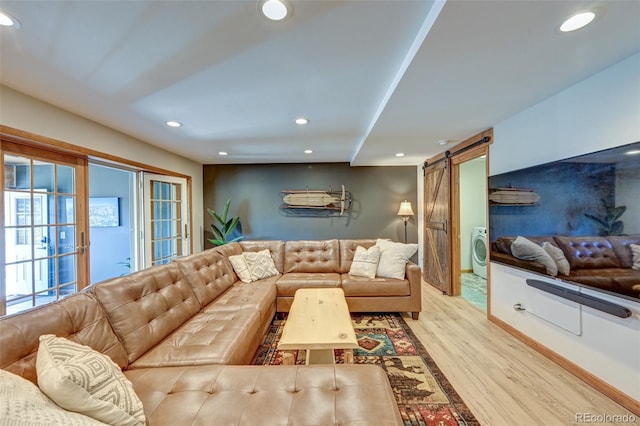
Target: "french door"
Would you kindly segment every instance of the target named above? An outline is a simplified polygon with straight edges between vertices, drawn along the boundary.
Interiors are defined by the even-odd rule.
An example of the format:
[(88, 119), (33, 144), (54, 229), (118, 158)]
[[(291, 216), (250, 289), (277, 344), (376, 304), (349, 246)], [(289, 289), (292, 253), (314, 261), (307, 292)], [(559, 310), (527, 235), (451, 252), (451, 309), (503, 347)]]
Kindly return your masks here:
[(86, 201), (86, 183), (87, 163), (86, 159), (26, 146), (2, 140), (1, 152), (3, 185), (1, 214), (2, 228), (2, 243), (0, 258), (3, 266), (0, 287), (0, 315), (13, 313), (73, 294), (86, 286), (88, 282), (88, 253)]
[(143, 180), (144, 215), (145, 267), (161, 264), (169, 263), (177, 257), (189, 254), (190, 250), (190, 236), (189, 209), (187, 182), (186, 178), (144, 173)]

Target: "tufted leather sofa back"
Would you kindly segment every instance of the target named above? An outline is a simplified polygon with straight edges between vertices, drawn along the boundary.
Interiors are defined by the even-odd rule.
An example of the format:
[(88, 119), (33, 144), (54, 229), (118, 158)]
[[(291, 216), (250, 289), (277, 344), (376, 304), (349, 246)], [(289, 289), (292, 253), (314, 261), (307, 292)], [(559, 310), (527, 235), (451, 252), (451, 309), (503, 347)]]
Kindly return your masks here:
[(175, 260), (198, 300), (201, 307), (205, 307), (231, 287), (238, 278), (226, 256), (222, 255), (218, 249), (214, 248), (202, 252)]
[(337, 273), (339, 270), (339, 243), (336, 238), (331, 240), (309, 241), (305, 240), (293, 241), (289, 241), (285, 242), (284, 273)]
[(65, 298), (59, 301), (7, 317), (0, 318), (0, 368), (10, 371), (37, 384), (37, 375), (35, 365), (40, 335), (49, 334), (67, 338), (80, 344), (88, 346), (107, 355), (123, 369), (128, 365), (127, 356), (125, 349), (112, 329), (102, 308), (92, 295), (84, 293), (80, 293)]
[(375, 245), (377, 240), (375, 239), (347, 239), (339, 241), (340, 258), (340, 262), (339, 273), (348, 273), (351, 267), (351, 266), (355, 252), (358, 246), (361, 246), (367, 249)]
[(276, 268), (281, 273), (283, 273), (284, 267), (284, 263), (285, 243), (281, 240), (255, 240), (251, 241), (241, 241), (240, 245), (244, 251), (253, 252), (269, 249), (272, 258)]
[(620, 268), (621, 264), (611, 243), (606, 237), (570, 237), (556, 236), (555, 240), (564, 253), (572, 269), (589, 269), (612, 268)]
[(629, 246), (632, 244), (636, 245), (640, 245), (640, 235), (632, 235), (630, 236), (608, 236), (607, 238), (612, 244), (614, 250), (623, 268), (632, 268), (633, 264), (633, 257), (632, 252)]
[(175, 262), (138, 271), (129, 275), (108, 280), (93, 286), (91, 291), (96, 297), (109, 317), (110, 323), (127, 351), (129, 363), (131, 363), (155, 346), (200, 310), (200, 303)]

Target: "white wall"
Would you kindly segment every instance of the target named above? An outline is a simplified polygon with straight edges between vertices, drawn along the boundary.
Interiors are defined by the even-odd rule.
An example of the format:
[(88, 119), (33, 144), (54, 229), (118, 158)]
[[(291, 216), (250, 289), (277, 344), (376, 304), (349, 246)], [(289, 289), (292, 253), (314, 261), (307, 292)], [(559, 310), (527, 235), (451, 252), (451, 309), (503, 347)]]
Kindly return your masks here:
[[(496, 125), (494, 129), (494, 142), (490, 148), (490, 175), (497, 174), (537, 164), (635, 142), (640, 140), (640, 53), (621, 62)], [(585, 308), (569, 309), (571, 315), (556, 311), (553, 318), (542, 319), (529, 311), (515, 312), (512, 305), (522, 303), (526, 306), (536, 303), (521, 271), (495, 263), (491, 264), (491, 314), (634, 399), (640, 402), (640, 303), (614, 297), (609, 298), (633, 310), (632, 318), (622, 319)], [(579, 336), (557, 325), (566, 321), (575, 322), (576, 318), (581, 327)], [(583, 293), (599, 294), (582, 288)], [(635, 194), (640, 196), (640, 191), (636, 186)], [(553, 282), (557, 280), (550, 278), (544, 280)]]
[(194, 252), (201, 251), (203, 246), (203, 182), (202, 165), (139, 140), (128, 136), (114, 130), (11, 89), (0, 85), (0, 123), (7, 126), (119, 157), (182, 174), (191, 176), (193, 200), (192, 208), (193, 230), (197, 238), (193, 240)]

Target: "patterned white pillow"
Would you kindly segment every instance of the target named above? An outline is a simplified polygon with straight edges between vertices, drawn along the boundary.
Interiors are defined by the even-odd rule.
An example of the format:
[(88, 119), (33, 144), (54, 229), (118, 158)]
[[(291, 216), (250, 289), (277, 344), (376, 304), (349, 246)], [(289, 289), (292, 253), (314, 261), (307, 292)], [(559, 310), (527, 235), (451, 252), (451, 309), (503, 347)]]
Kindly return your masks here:
[(368, 278), (375, 278), (381, 254), (379, 246), (373, 246), (367, 249), (361, 246), (357, 246), (349, 272), (350, 275), (356, 276), (360, 276)]
[(238, 255), (235, 255), (227, 257), (231, 263), (234, 270), (242, 282), (249, 283), (252, 281), (251, 272), (244, 256), (242, 254)]
[(630, 248), (632, 252), (633, 264), (632, 269), (636, 270), (640, 270), (640, 245), (632, 244), (630, 244)]
[(41, 336), (36, 361), (38, 384), (41, 390), (62, 408), (84, 414), (111, 425), (145, 425), (146, 421), (141, 401), (135, 393), (132, 385), (119, 368), (109, 357), (96, 351), (89, 347), (50, 334)]
[(0, 369), (0, 424), (8, 426), (41, 425), (54, 426), (58, 425), (73, 426), (105, 426), (105, 424), (85, 415), (65, 410), (57, 405), (44, 395), (35, 384), (13, 373)]
[(401, 280), (405, 278), (405, 270), (406, 264), (418, 249), (418, 244), (406, 244), (394, 242), (388, 240), (378, 239), (376, 243), (376, 246), (380, 247), (381, 255), (377, 270), (376, 276), (381, 277), (400, 279)]
[(254, 281), (278, 275), (278, 271), (268, 249), (256, 252), (242, 252), (251, 273), (251, 279)]

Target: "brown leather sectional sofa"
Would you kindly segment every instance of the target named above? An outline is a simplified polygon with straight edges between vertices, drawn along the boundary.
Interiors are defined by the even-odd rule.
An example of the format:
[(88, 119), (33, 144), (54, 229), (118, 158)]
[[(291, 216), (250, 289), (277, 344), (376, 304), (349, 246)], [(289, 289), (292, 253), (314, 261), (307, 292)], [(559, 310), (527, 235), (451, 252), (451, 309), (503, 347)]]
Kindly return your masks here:
[[(640, 271), (632, 269), (633, 263), (630, 244), (640, 244), (640, 234), (630, 236), (597, 236), (581, 237), (559, 236), (525, 237), (539, 245), (544, 242), (548, 242), (561, 249), (570, 266), (570, 275), (558, 275), (558, 278), (638, 298), (640, 294)], [(511, 245), (517, 237), (510, 236), (498, 238), (491, 244), (490, 260), (546, 274), (545, 266), (538, 262), (518, 259), (511, 254)]]
[[(357, 311), (420, 311), (420, 269), (415, 265), (407, 264), (407, 279), (394, 282), (385, 279), (361, 280), (347, 274), (356, 246), (372, 246), (376, 240), (328, 240), (324, 241), (249, 241), (225, 245), (91, 286), (79, 294), (17, 314), (0, 318), (0, 367), (37, 383), (35, 363), (39, 335), (51, 334), (67, 338), (106, 354), (124, 371), (142, 402), (149, 425), (208, 424), (260, 425), (279, 424), (354, 424), (401, 425), (401, 420), (387, 376), (380, 367), (369, 365), (274, 366), (253, 366), (249, 365), (276, 311), (288, 311), (295, 286), (343, 287), (350, 309)], [(281, 274), (251, 283), (240, 282), (227, 257), (245, 251), (257, 251), (268, 248)]]

